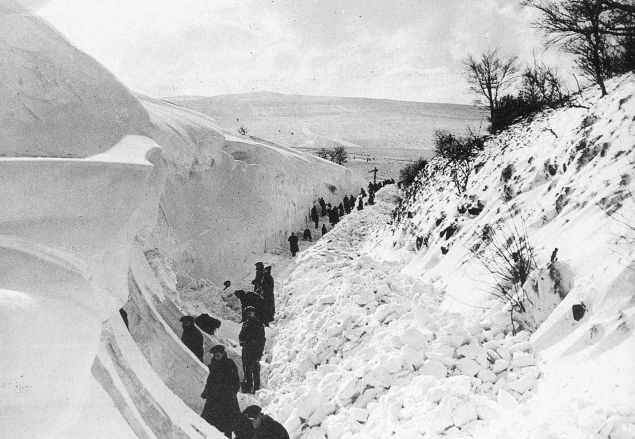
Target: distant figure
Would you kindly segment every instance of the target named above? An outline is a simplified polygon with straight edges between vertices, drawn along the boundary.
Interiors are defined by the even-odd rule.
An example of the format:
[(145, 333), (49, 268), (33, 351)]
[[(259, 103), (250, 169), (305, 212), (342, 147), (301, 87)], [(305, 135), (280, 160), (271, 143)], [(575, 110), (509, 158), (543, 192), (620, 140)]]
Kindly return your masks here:
[(363, 206), (364, 206), (363, 202), (363, 198), (361, 197), (360, 196), (357, 208), (358, 212), (359, 211), (363, 210)]
[(184, 345), (188, 347), (197, 358), (202, 362), (203, 360), (203, 336), (199, 330), (195, 326), (195, 319), (191, 316), (183, 316), (180, 320), (182, 323), (183, 332), (181, 338)]
[(264, 352), (265, 340), (265, 332), (263, 324), (256, 318), (255, 309), (249, 306), (246, 310), (247, 319), (243, 324), (239, 337), (240, 346), (242, 346), (242, 358), (245, 380), (243, 390), (246, 393), (254, 393), (260, 389), (260, 360)]
[(343, 217), (345, 213), (344, 207), (343, 204), (344, 203), (340, 203), (338, 207), (338, 209), (339, 217)]
[(346, 213), (346, 214), (350, 213), (350, 208), (348, 195), (347, 197), (346, 194), (343, 200), (343, 206)]
[(127, 312), (122, 308), (120, 308), (119, 312), (126, 327), (129, 331), (129, 324)]
[(260, 292), (261, 288), (261, 284), (264, 271), (264, 265), (262, 262), (258, 262), (255, 264), (256, 268), (256, 275), (254, 279), (253, 278), (252, 283), (254, 286), (254, 291), (256, 292)]
[(367, 195), (365, 190), (363, 189), (365, 188), (361, 188), (360, 193), (360, 194), (362, 197), (366, 197)]
[(298, 238), (293, 231), (291, 235), (288, 239), (288, 240), (290, 244), (290, 250), (291, 252), (293, 257), (295, 257), (297, 252), (299, 251), (298, 242)]
[(267, 415), (263, 414), (261, 409), (258, 405), (253, 405), (248, 407), (243, 411), (242, 415), (252, 421), (254, 429), (254, 438), (263, 439), (289, 439), (289, 435), (285, 428), (279, 423)]
[(214, 318), (210, 316), (206, 313), (204, 313), (195, 318), (195, 324), (201, 329), (205, 332), (213, 336), (215, 332), (221, 325), (221, 321)]
[(328, 231), (325, 224), (323, 224), (322, 227), (321, 232), (323, 237)]
[(318, 229), (319, 218), (316, 206), (313, 206), (311, 210), (311, 212), (310, 216), (315, 225), (315, 229)]
[(240, 386), (240, 380), (237, 367), (233, 361), (227, 357), (224, 346), (220, 345), (216, 345), (210, 351), (213, 355), (209, 368), (210, 372), (206, 384), (205, 388), (201, 396), (206, 402), (201, 416), (211, 425), (215, 427), (227, 437), (231, 439), (234, 426), (240, 415), (240, 408), (238, 404), (237, 396)]
[(272, 267), (269, 266), (265, 268), (262, 285), (262, 300), (263, 310), (261, 314), (262, 316), (261, 322), (268, 327), (270, 323), (274, 320), (275, 312), (274, 284), (274, 280), (271, 274)]
[(323, 198), (319, 198), (318, 202), (321, 208), (321, 214), (323, 217), (326, 213), (326, 204)]
[(311, 232), (309, 228), (306, 228), (304, 231), (303, 236), (303, 240), (306, 241), (312, 242), (312, 237)]
[(228, 280), (227, 280), (223, 283), (224, 287), (223, 291), (227, 290), (231, 285), (231, 282)]

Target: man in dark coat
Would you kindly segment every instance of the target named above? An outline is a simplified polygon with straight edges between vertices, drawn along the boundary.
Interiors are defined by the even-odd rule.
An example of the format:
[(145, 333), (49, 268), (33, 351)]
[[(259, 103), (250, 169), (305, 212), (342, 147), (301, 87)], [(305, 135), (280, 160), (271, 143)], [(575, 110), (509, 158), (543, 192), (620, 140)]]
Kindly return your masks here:
[(319, 198), (318, 202), (319, 202), (321, 209), (321, 214), (323, 217), (326, 213), (326, 204), (323, 198)]
[(224, 346), (220, 345), (216, 345), (211, 350), (213, 356), (209, 368), (210, 372), (206, 384), (205, 389), (201, 395), (206, 401), (203, 411), (201, 415), (208, 423), (215, 427), (229, 438), (232, 438), (232, 432), (240, 414), (240, 410), (237, 398), (237, 393), (240, 387), (240, 382), (237, 367), (233, 361), (227, 357)]
[(304, 241), (309, 240), (307, 241), (312, 242), (312, 237), (310, 229), (307, 227), (304, 231), (303, 235), (303, 239)]
[(310, 216), (315, 225), (315, 229), (317, 229), (318, 228), (319, 218), (317, 209), (315, 205), (314, 205), (311, 210), (311, 212)]
[[(253, 307), (256, 311), (257, 316), (264, 314), (265, 309), (264, 303), (262, 297), (258, 293), (250, 291), (246, 292), (243, 290), (237, 290), (233, 293), (239, 300), (241, 302), (242, 314), (241, 312), (242, 318), (241, 322), (247, 321), (246, 310), (249, 307)], [(262, 281), (260, 289), (262, 290)], [(264, 271), (263, 274), (264, 277)]]
[(361, 197), (360, 196), (357, 208), (358, 212), (359, 210), (363, 210), (364, 205), (363, 202), (363, 198)]
[(182, 323), (183, 332), (180, 340), (186, 345), (201, 362), (203, 361), (203, 335), (195, 326), (195, 319), (191, 316), (183, 316), (180, 320)]
[(265, 326), (269, 326), (269, 324), (274, 320), (275, 312), (274, 285), (274, 280), (271, 274), (271, 265), (265, 268), (262, 285), (263, 313), (262, 312), (263, 318), (261, 321)]
[(299, 250), (298, 243), (298, 238), (293, 231), (291, 235), (288, 239), (288, 240), (290, 244), (290, 250), (292, 254), (294, 258), (296, 254)]
[(289, 439), (289, 435), (285, 428), (279, 423), (267, 415), (263, 414), (261, 409), (258, 405), (253, 405), (248, 407), (243, 411), (242, 415), (251, 420), (254, 428), (254, 439)]
[(321, 232), (323, 237), (328, 231), (325, 224), (323, 224), (322, 227)]
[(338, 212), (340, 217), (344, 216), (345, 213), (343, 204), (341, 202), (338, 207)]
[(265, 332), (263, 324), (256, 318), (255, 308), (249, 306), (246, 310), (247, 319), (243, 324), (239, 337), (239, 341), (242, 348), (242, 357), (245, 380), (243, 391), (247, 393), (254, 393), (260, 389), (260, 366), (259, 362), (263, 354), (265, 342)]
[(346, 194), (343, 200), (343, 206), (346, 213), (348, 214), (350, 211), (349, 199), (347, 195)]

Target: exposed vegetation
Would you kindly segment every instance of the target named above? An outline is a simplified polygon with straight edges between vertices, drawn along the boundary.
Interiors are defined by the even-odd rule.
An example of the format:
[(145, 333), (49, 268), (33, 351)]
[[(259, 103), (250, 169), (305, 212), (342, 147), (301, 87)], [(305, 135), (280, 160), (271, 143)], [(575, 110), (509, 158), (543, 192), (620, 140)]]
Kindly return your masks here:
[(416, 178), (420, 173), (426, 169), (428, 165), (428, 161), (422, 158), (419, 158), (414, 162), (407, 165), (402, 169), (400, 171), (400, 181), (404, 187), (409, 187), (414, 183)]
[(469, 179), (474, 169), (474, 160), (484, 148), (484, 138), (471, 132), (466, 136), (457, 136), (451, 133), (444, 131), (437, 131), (435, 134), (435, 142), (436, 152), (444, 161), (443, 171), (448, 173), (458, 193), (461, 194), (466, 190)]
[(332, 148), (323, 148), (319, 149), (316, 153), (317, 156), (335, 163), (341, 165), (348, 161), (348, 155), (346, 149), (342, 146), (337, 146)]

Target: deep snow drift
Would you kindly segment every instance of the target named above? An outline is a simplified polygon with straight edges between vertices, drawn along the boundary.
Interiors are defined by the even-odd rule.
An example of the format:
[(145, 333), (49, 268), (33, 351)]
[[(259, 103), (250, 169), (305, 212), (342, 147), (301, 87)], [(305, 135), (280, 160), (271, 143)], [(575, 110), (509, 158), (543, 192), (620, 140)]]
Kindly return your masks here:
[[(633, 219), (633, 186), (635, 87), (632, 74), (612, 80), (610, 95), (601, 100), (593, 90), (586, 93), (579, 107), (547, 112), (530, 123), (520, 124), (489, 142), (465, 194), (458, 197), (451, 183), (438, 172), (405, 197), (392, 218), (399, 194), (392, 187), (381, 190), (378, 205), (350, 215), (314, 247), (301, 253), (282, 290), (282, 316), (270, 356), (270, 389), (260, 393), (267, 410), (284, 421), (295, 438), (404, 437), (635, 438), (635, 375), (631, 372), (635, 357), (635, 288)], [(490, 296), (493, 280), (472, 252), (487, 251), (488, 235), (499, 229), (506, 235), (524, 223), (538, 265), (524, 286), (526, 311), (511, 323), (509, 308)], [(586, 314), (577, 322), (572, 315), (572, 304), (585, 305)], [(549, 262), (557, 246), (557, 261)]]
[[(251, 253), (283, 238), (288, 231), (302, 227), (313, 196), (335, 197), (359, 186), (342, 167), (277, 146), (224, 135), (210, 118), (147, 98), (141, 102), (100, 65), (76, 49), (48, 25), (11, 0), (0, 1), (0, 57), (7, 62), (0, 63), (0, 140), (4, 148), (0, 162), (3, 210), (0, 216), (0, 251), (3, 261), (0, 279), (1, 344), (0, 427), (1, 437), (130, 437), (211, 438), (223, 436), (199, 417), (200, 395), (208, 370), (179, 342), (179, 318), (185, 311), (169, 299), (176, 285), (165, 281), (161, 269), (174, 276), (164, 263), (152, 265), (156, 246), (176, 257), (173, 266), (192, 274), (213, 267), (219, 271), (203, 273), (210, 278), (249, 268)], [(256, 206), (266, 190), (274, 194), (228, 226), (221, 227), (232, 204)], [(207, 338), (207, 345), (235, 338), (235, 327), (228, 321), (217, 338)], [(211, 191), (219, 198), (206, 196), (198, 206), (194, 197), (176, 198), (189, 190), (198, 195)], [(117, 309), (125, 304), (130, 316), (130, 333), (124, 325)], [(187, 267), (187, 256), (201, 251), (200, 266)], [(252, 224), (253, 230), (234, 229), (236, 221)], [(197, 231), (194, 236), (183, 236), (187, 229)], [(204, 253), (202, 245), (218, 246)], [(233, 248), (232, 258), (222, 259)]]
[(270, 143), (254, 140), (246, 136), (233, 136), (222, 131), (212, 119), (194, 111), (165, 102), (141, 97), (141, 101), (150, 115), (153, 125), (148, 132), (162, 147), (168, 166), (168, 175), (165, 190), (162, 196), (156, 247), (174, 263), (179, 272), (196, 278), (209, 278), (221, 283), (226, 279), (235, 279), (246, 266), (252, 269), (257, 255), (285, 244), (288, 236), (305, 228), (313, 200), (323, 196), (327, 202), (340, 202), (344, 195), (358, 192), (365, 183), (353, 175), (351, 171), (325, 160)]

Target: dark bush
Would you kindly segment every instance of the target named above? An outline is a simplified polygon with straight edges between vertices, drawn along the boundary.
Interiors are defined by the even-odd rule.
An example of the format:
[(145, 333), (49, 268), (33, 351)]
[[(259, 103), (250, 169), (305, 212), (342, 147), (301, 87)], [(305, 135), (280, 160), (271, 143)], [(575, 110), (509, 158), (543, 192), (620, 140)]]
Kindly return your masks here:
[(421, 157), (414, 162), (407, 165), (402, 169), (400, 171), (400, 179), (402, 183), (403, 187), (407, 187), (411, 186), (414, 182), (416, 178), (421, 172), (425, 170), (429, 162)]

